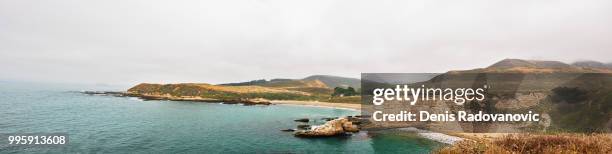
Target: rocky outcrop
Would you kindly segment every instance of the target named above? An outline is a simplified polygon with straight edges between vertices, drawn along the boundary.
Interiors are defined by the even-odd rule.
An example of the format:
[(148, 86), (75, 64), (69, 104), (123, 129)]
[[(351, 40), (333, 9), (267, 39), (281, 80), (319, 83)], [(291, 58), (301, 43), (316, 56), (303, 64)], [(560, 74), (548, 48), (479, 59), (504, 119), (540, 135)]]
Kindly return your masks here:
[(359, 127), (358, 126), (353, 124), (349, 119), (345, 118), (341, 118), (329, 121), (322, 125), (317, 126), (313, 126), (308, 130), (299, 130), (294, 132), (295, 137), (326, 137), (342, 135), (349, 133), (357, 132), (359, 131)]
[(86, 94), (89, 95), (93, 95), (110, 96), (123, 97), (127, 96), (125, 92), (109, 91), (81, 91), (80, 93)]
[(304, 130), (309, 129), (312, 127), (310, 125), (306, 124), (299, 124), (301, 125), (297, 125), (297, 128), (300, 130)]
[(297, 130), (294, 129), (283, 129), (280, 131), (287, 132), (292, 132)]
[(271, 102), (269, 100), (261, 98), (258, 98), (254, 99), (244, 99), (240, 100), (240, 104), (241, 103), (245, 105), (271, 105)]
[(294, 120), (296, 122), (307, 122), (311, 121), (307, 118), (303, 118)]

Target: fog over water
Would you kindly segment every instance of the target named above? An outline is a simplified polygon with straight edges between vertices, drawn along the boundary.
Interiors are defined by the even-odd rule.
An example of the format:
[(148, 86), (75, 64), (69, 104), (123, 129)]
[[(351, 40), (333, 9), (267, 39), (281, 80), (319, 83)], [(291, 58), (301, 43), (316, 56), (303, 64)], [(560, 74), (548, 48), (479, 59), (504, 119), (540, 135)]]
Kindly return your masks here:
[(612, 63), (612, 1), (602, 0), (578, 1), (553, 0), (535, 1), (440, 1), (436, 0), (408, 1), (317, 0), (309, 1), (277, 0), (238, 0), (216, 1), (183, 0), (179, 1), (147, 0), (131, 0), (83, 1), (61, 0), (52, 1), (38, 0), (0, 0), (0, 80), (102, 84), (124, 84), (129, 85), (141, 82), (199, 82), (218, 83), (244, 81), (266, 78), (300, 78), (315, 74), (325, 74), (356, 77), (362, 72), (443, 72), (451, 70), (485, 67), (504, 58), (556, 60), (570, 63), (579, 60), (594, 60)]

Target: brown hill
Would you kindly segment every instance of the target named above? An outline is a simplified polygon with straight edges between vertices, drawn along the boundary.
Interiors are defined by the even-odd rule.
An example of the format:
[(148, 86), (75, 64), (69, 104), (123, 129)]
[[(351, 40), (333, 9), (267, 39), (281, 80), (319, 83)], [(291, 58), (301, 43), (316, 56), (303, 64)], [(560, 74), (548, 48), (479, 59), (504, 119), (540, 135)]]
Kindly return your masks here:
[(581, 63), (576, 64), (578, 65), (572, 65), (557, 61), (528, 60), (516, 59), (504, 59), (488, 67), (470, 70), (458, 71), (449, 71), (449, 73), (612, 73), (612, 69), (604, 67), (593, 67), (591, 62), (587, 64)]
[(324, 83), (330, 88), (341, 87), (345, 88), (350, 87), (357, 88), (357, 89), (361, 87), (361, 83), (360, 79), (344, 77), (335, 76), (327, 75), (312, 75), (301, 80), (311, 81), (314, 80), (318, 80)]
[(486, 68), (494, 69), (519, 67), (540, 68), (554, 68), (563, 69), (572, 68), (572, 66), (568, 64), (562, 63), (564, 62), (555, 61), (531, 60), (511, 59), (504, 59)]
[(328, 88), (328, 86), (324, 83), (319, 80), (271, 80), (271, 81), (264, 83), (260, 84), (256, 84), (256, 85), (266, 87), (270, 87), (289, 88), (307, 88), (305, 87), (312, 88)]
[(572, 63), (573, 66), (582, 67), (591, 68), (608, 69), (612, 69), (612, 63), (605, 64), (600, 62), (594, 61), (580, 61)]
[(361, 83), (360, 79), (354, 78), (343, 77), (327, 75), (314, 75), (301, 79), (278, 79), (266, 80), (262, 79), (258, 80), (254, 80), (246, 82), (220, 84), (223, 85), (235, 86), (254, 85), (272, 87), (307, 87), (330, 88), (341, 87), (345, 88), (347, 87), (360, 88)]

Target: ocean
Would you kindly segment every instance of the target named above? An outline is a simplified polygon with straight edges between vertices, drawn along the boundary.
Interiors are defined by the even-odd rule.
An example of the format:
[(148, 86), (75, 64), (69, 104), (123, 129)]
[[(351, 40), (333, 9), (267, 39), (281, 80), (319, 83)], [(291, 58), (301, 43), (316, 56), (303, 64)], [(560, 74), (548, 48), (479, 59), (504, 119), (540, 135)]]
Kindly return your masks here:
[(289, 132), (281, 132), (282, 129), (295, 128), (298, 123), (293, 119), (306, 118), (315, 119), (314, 124), (325, 122), (320, 118), (357, 115), (359, 111), (329, 108), (287, 105), (253, 106), (234, 105), (215, 103), (162, 101), (143, 101), (136, 98), (86, 95), (77, 92), (82, 89), (43, 84), (27, 84), (0, 82), (0, 134), (29, 133), (66, 133), (69, 138), (67, 145), (24, 146), (20, 145), (9, 145), (6, 138), (0, 139), (0, 153), (428, 153), (444, 144), (429, 140), (412, 133), (396, 131), (363, 131), (348, 137), (312, 138), (296, 138)]

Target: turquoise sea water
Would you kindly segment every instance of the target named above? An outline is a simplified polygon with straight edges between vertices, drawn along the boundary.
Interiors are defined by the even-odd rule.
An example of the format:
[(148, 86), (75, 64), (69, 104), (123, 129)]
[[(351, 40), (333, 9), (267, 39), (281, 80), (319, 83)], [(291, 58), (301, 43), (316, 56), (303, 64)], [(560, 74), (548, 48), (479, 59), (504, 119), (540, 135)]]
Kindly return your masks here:
[(103, 96), (91, 96), (70, 91), (75, 89), (39, 86), (30, 84), (23, 86), (12, 84), (0, 83), (0, 133), (67, 133), (69, 137), (69, 144), (64, 146), (9, 146), (7, 139), (0, 139), (0, 153), (340, 153), (427, 153), (443, 144), (418, 137), (414, 134), (387, 131), (373, 132), (362, 132), (349, 137), (317, 138), (313, 139), (297, 138), (292, 136), (291, 132), (282, 132), (281, 129), (294, 128), (297, 124), (294, 119), (307, 117), (314, 119), (347, 115), (356, 115), (358, 111), (326, 108), (284, 105), (256, 106), (231, 105), (212, 103), (157, 101), (142, 101), (134, 98)]

